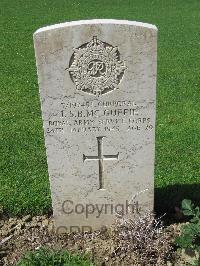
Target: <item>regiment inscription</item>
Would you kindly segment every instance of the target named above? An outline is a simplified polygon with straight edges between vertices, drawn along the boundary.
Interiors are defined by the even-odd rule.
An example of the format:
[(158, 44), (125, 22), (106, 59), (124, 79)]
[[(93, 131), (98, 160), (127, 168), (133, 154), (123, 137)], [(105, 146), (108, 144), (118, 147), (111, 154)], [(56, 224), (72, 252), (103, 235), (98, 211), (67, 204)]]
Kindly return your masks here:
[(126, 100), (128, 101), (108, 102), (103, 102), (99, 101), (97, 105), (95, 102), (91, 102), (75, 103), (69, 102), (67, 103), (61, 102), (60, 111), (53, 119), (48, 121), (47, 129), (47, 133), (60, 133), (66, 131), (70, 133), (79, 132), (94, 132), (115, 131), (119, 131), (123, 129), (127, 131), (132, 130), (140, 130), (141, 128), (145, 128), (145, 130), (149, 130), (153, 129), (153, 125), (150, 117), (143, 115), (145, 114), (141, 111), (143, 107), (141, 104), (140, 106), (133, 102)]

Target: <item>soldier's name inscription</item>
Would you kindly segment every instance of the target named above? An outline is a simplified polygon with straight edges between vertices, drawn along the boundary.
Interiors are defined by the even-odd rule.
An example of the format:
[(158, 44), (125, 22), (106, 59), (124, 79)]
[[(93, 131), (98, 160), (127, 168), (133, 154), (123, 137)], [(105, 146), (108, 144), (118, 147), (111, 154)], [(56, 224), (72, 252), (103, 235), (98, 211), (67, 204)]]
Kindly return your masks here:
[(69, 102), (60, 102), (60, 109), (58, 113), (52, 115), (51, 118), (47, 122), (47, 129), (46, 133), (51, 134), (63, 133), (67, 131), (72, 133), (79, 132), (93, 132), (118, 131), (123, 130), (127, 131), (132, 130), (138, 131), (143, 130), (149, 130), (153, 129), (152, 121), (148, 114), (145, 111), (145, 103), (136, 103), (132, 101), (123, 100), (125, 101), (119, 101), (105, 102), (101, 101)]

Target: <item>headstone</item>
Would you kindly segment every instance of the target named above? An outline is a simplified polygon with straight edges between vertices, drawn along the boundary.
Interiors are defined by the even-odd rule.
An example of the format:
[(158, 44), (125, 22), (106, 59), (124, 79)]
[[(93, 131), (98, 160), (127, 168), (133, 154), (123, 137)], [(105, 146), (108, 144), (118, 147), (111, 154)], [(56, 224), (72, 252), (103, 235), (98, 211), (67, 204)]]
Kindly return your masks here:
[(155, 110), (156, 84), (157, 28), (152, 25), (138, 22), (114, 20), (90, 20), (86, 21), (68, 22), (39, 29), (34, 35), (34, 40), (42, 110), (45, 140), (55, 222), (58, 232), (90, 229), (94, 230), (113, 223), (117, 215), (149, 210), (153, 210), (154, 192)]

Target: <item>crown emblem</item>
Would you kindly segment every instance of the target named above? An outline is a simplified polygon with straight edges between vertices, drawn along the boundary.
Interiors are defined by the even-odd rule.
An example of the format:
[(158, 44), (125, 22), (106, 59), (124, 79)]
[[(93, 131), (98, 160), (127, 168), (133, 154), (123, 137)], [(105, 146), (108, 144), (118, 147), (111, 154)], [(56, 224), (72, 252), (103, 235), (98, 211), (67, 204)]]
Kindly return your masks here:
[(117, 47), (113, 47), (113, 46), (107, 43), (98, 40), (96, 36), (89, 42), (84, 44), (79, 47), (74, 49), (74, 52), (71, 57), (69, 65), (69, 72), (71, 79), (76, 86), (77, 89), (86, 93), (91, 94), (98, 96), (111, 92), (118, 88), (118, 86), (122, 79), (126, 68), (124, 62), (120, 61), (120, 54)]

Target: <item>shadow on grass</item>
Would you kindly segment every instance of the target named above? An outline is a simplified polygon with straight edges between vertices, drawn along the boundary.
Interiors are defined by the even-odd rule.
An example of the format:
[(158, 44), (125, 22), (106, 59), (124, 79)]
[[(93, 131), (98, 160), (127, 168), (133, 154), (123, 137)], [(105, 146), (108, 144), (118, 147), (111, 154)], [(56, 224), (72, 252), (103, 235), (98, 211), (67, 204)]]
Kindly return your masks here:
[(172, 214), (176, 210), (173, 208), (178, 207), (180, 207), (183, 199), (190, 199), (196, 206), (200, 206), (200, 184), (176, 184), (178, 185), (173, 185), (162, 188), (155, 188), (155, 212), (159, 215), (166, 213), (167, 216)]

